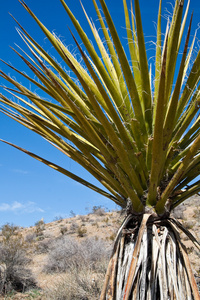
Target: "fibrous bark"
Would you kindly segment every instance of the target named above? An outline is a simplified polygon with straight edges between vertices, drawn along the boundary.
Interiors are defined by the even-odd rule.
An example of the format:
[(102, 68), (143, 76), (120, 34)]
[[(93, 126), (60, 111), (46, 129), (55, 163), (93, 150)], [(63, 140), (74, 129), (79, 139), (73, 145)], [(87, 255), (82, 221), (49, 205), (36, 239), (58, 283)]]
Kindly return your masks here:
[(141, 217), (132, 215), (127, 216), (118, 233), (115, 242), (113, 251), (108, 268), (100, 300), (133, 300), (137, 299), (148, 300), (169, 300), (173, 299), (186, 300), (192, 299), (199, 300), (200, 298), (197, 285), (194, 278), (187, 254), (186, 249), (180, 240), (178, 228), (179, 224), (175, 219), (168, 217), (160, 218), (151, 214), (145, 214)]

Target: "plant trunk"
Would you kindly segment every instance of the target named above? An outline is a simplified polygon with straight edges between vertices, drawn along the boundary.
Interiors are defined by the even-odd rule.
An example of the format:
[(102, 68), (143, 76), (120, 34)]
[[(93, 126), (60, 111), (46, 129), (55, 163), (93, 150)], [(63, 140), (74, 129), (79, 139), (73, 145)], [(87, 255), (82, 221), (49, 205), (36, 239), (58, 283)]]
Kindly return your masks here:
[(100, 300), (168, 300), (174, 299), (185, 300), (193, 299), (198, 300), (200, 299), (197, 285), (191, 268), (186, 250), (180, 239), (176, 220), (171, 218), (161, 219), (151, 214), (144, 214), (143, 216), (137, 217), (133, 215), (129, 215), (123, 223), (118, 233), (116, 238), (112, 255), (110, 260), (101, 295)]

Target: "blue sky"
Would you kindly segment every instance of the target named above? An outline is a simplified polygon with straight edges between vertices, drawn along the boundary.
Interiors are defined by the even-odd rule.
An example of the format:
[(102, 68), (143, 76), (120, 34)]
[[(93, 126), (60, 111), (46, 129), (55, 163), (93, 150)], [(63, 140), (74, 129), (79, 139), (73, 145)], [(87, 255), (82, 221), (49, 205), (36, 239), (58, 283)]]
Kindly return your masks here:
[[(46, 223), (51, 221), (57, 216), (69, 216), (71, 209), (77, 214), (84, 214), (95, 205), (101, 205), (110, 209), (117, 207), (108, 199), (94, 192), (64, 176), (13, 148), (0, 142), (0, 226), (8, 222), (21, 226), (30, 226), (43, 217)], [(1, 2), (0, 19), (0, 38), (1, 42), (0, 53), (0, 58), (10, 63), (19, 69), (27, 71), (20, 60), (9, 47), (15, 43), (23, 48), (24, 46), (15, 29), (16, 25), (8, 13), (9, 11), (28, 31), (44, 48), (50, 52), (52, 50), (37, 26), (17, 0), (9, 0)], [(59, 164), (63, 166), (70, 171), (91, 181), (95, 184), (99, 184), (93, 178), (74, 162), (55, 149), (40, 137), (24, 128), (4, 115), (0, 114), (0, 138), (7, 140)], [(59, 0), (27, 0), (26, 2), (39, 18), (46, 26), (64, 39), (67, 45), (71, 45), (72, 49), (74, 44), (67, 26), (74, 29)], [(158, 4), (158, 0), (141, 0), (141, 4), (144, 30), (147, 40), (150, 41), (155, 35), (155, 30), (153, 22), (156, 22), (156, 17)], [(107, 0), (107, 3), (118, 29), (120, 35), (126, 44), (122, 0)], [(87, 32), (88, 28), (78, 0), (69, 1), (65, 0), (75, 14)], [(194, 10), (193, 33), (199, 21), (200, 9), (199, 0), (191, 0), (191, 11)], [(92, 0), (81, 0), (88, 13), (95, 22), (96, 16), (92, 4)], [(0, 62), (0, 67), (6, 72), (11, 72), (4, 64)], [(170, 12), (171, 6), (166, 0), (164, 4)], [(4, 83), (0, 78), (0, 84)]]

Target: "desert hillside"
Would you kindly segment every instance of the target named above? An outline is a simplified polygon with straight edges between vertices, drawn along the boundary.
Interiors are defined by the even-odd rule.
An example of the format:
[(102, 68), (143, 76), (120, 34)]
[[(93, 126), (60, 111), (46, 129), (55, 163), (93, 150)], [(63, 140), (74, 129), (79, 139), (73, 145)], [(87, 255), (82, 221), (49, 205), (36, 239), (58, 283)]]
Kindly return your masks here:
[[(0, 254), (8, 260), (13, 259), (10, 270), (10, 281), (14, 281), (13, 285), (8, 281), (6, 285), (6, 295), (1, 297), (0, 299), (45, 299), (70, 300), (74, 299), (79, 300), (93, 300), (98, 299), (115, 235), (124, 217), (122, 213), (118, 211), (106, 212), (102, 207), (94, 207), (91, 213), (87, 215), (75, 215), (70, 218), (66, 219), (59, 218), (53, 222), (45, 224), (43, 220), (38, 221), (33, 227), (27, 228), (20, 228), (8, 225), (3, 226), (0, 237)], [(190, 230), (197, 239), (200, 240), (200, 197), (193, 197), (174, 211), (173, 216), (177, 218), (186, 228)], [(181, 233), (181, 238), (187, 249), (195, 276), (198, 283), (200, 278), (200, 254), (193, 244), (185, 234)], [(15, 293), (13, 289), (20, 291), (20, 280), (25, 283), (27, 289), (21, 292)], [(0, 270), (0, 289), (3, 281), (3, 264)], [(15, 272), (15, 278), (11, 277)]]

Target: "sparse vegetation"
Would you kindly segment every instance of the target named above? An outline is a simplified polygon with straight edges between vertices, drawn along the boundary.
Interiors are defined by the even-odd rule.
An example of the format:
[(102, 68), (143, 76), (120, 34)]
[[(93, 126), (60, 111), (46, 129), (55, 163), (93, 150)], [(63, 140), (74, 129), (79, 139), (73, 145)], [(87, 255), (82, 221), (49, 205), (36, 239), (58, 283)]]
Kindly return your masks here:
[(44, 267), (44, 271), (47, 273), (63, 273), (72, 269), (76, 269), (80, 270), (84, 266), (88, 267), (99, 272), (105, 272), (106, 264), (109, 258), (110, 252), (110, 248), (105, 242), (101, 240), (97, 240), (93, 238), (89, 238), (83, 241), (84, 242), (79, 242), (72, 238), (64, 236), (55, 240), (51, 245), (47, 261)]
[(185, 209), (183, 205), (182, 206), (175, 208), (172, 213), (172, 216), (178, 219), (183, 219), (184, 213), (184, 209)]
[(112, 241), (116, 240), (115, 239), (115, 235), (116, 236), (114, 233), (110, 235), (108, 239)]
[(198, 208), (194, 210), (194, 216), (198, 221), (199, 223), (200, 221), (200, 206), (198, 206)]
[(70, 217), (75, 217), (76, 215), (76, 214), (72, 209), (70, 212)]
[(44, 253), (48, 253), (50, 248), (51, 248), (52, 243), (54, 243), (54, 239), (52, 238), (49, 239), (49, 238), (38, 242), (36, 248), (37, 253), (39, 254)]
[(72, 222), (74, 223), (71, 223), (70, 228), (70, 232), (72, 233), (76, 233), (79, 226), (78, 225), (76, 222)]
[(104, 207), (100, 206), (93, 206), (92, 210), (92, 214), (94, 214), (98, 216), (102, 216), (106, 213), (106, 209)]
[[(3, 233), (0, 237), (3, 241), (3, 234), (8, 237), (24, 237), (25, 253), (29, 258), (32, 258), (33, 262), (29, 259), (26, 268), (30, 270), (39, 269), (34, 275), (40, 279), (39, 286), (42, 284), (43, 288), (39, 290), (35, 289), (25, 292), (22, 297), (12, 290), (5, 295), (5, 299), (17, 299), (58, 300), (62, 299), (69, 300), (85, 299), (92, 300), (99, 299), (100, 292), (103, 284), (103, 280), (110, 255), (112, 243), (116, 236), (113, 227), (117, 230), (120, 220), (122, 221), (123, 217), (116, 222), (116, 218), (121, 216), (116, 212), (109, 212), (102, 216), (98, 216), (90, 213), (82, 218), (77, 218), (63, 219), (61, 224), (56, 221), (45, 225), (45, 231), (44, 238), (41, 242), (36, 239), (35, 228), (21, 229), (7, 224), (4, 228)], [(61, 230), (69, 221), (73, 224), (87, 228), (87, 235), (80, 238), (77, 237), (77, 231), (73, 232), (68, 231), (62, 235)], [(187, 238), (187, 247), (190, 257), (194, 257), (193, 262), (193, 267), (198, 283), (199, 269), (199, 252), (197, 252)], [(183, 206), (183, 210), (180, 206), (181, 215), (180, 216), (183, 221), (189, 220), (187, 211), (188, 205)], [(100, 230), (98, 235), (90, 236), (94, 231), (92, 224), (97, 218)], [(194, 229), (199, 232), (198, 222), (195, 222)], [(43, 282), (48, 282), (49, 278), (55, 278), (43, 287)], [(48, 229), (51, 233), (51, 237), (48, 237)], [(190, 211), (191, 215), (195, 215), (194, 211)], [(82, 223), (84, 219), (89, 221), (86, 223)], [(185, 235), (181, 238), (185, 240)], [(110, 226), (108, 227), (108, 219)], [(8, 232), (12, 232), (11, 236)]]
[(44, 232), (43, 232), (45, 229), (45, 223), (43, 219), (40, 220), (35, 223), (35, 230), (36, 238), (39, 242), (39, 240), (43, 240), (44, 238)]
[(86, 235), (87, 231), (87, 228), (86, 228), (82, 225), (77, 228), (77, 233), (78, 237), (82, 237)]
[(60, 229), (61, 234), (64, 235), (66, 232), (67, 234), (68, 228), (67, 226), (66, 226), (61, 226)]
[(59, 280), (56, 284), (52, 284), (50, 288), (46, 289), (45, 295), (48, 300), (86, 300), (97, 300), (99, 297), (101, 289), (103, 284), (103, 280), (104, 274), (99, 274), (95, 276), (91, 269), (84, 265), (81, 270), (73, 269), (68, 273), (60, 276)]
[(54, 221), (59, 221), (60, 223), (63, 219), (63, 217), (61, 216), (55, 216)]
[(1, 228), (1, 235), (3, 236), (4, 240), (8, 240), (15, 235), (17, 235), (19, 230), (19, 227), (12, 224), (6, 223), (8, 224), (3, 225)]
[(23, 238), (21, 234), (16, 232), (17, 227), (7, 224), (2, 227), (2, 234), (3, 238), (0, 243), (0, 294), (9, 294), (12, 290), (16, 291), (23, 292), (31, 288), (36, 287), (36, 281), (32, 274), (31, 270), (27, 266), (30, 261), (27, 255), (27, 245)]
[(36, 236), (36, 232), (30, 232), (32, 233), (28, 233), (25, 237), (25, 241), (29, 243), (34, 242), (32, 241), (36, 240), (37, 234)]
[(35, 232), (37, 237), (44, 234), (43, 233), (43, 232), (45, 228), (45, 223), (43, 219), (40, 220), (35, 223)]

